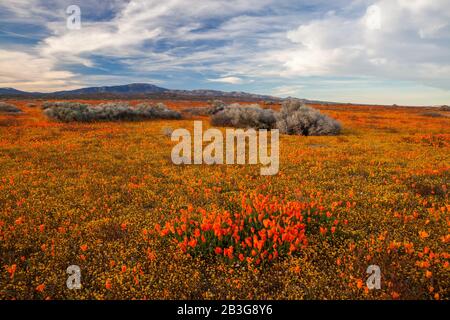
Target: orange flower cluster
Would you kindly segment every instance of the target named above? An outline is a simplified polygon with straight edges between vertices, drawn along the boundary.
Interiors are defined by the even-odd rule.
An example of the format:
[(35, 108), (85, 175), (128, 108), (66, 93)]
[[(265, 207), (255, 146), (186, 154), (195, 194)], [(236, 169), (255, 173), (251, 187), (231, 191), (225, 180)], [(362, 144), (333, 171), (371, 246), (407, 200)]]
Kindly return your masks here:
[(425, 135), (415, 135), (411, 137), (407, 137), (403, 139), (407, 142), (414, 143), (419, 143), (435, 147), (449, 147), (450, 145), (450, 134), (427, 134)]
[(212, 255), (222, 256), (231, 261), (238, 261), (250, 264), (261, 265), (283, 256), (287, 256), (299, 251), (308, 244), (306, 232), (313, 229), (319, 229), (322, 235), (326, 235), (326, 230), (330, 230), (334, 233), (339, 222), (333, 215), (317, 202), (306, 203), (294, 201), (285, 201), (262, 195), (252, 195), (248, 197), (244, 195), (241, 199), (241, 209), (234, 212), (226, 211), (216, 211), (208, 212), (201, 208), (194, 210), (191, 206), (186, 210), (181, 210), (181, 215), (169, 222), (163, 227), (156, 225), (156, 231), (163, 237), (171, 237), (182, 252), (195, 256), (200, 255)]

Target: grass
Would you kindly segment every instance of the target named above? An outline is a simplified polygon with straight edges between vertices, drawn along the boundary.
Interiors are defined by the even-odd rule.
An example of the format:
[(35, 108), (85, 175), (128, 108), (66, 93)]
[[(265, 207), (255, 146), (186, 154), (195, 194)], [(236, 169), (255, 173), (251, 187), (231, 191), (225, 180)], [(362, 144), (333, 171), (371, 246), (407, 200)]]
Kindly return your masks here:
[[(339, 137), (281, 136), (280, 174), (272, 177), (259, 176), (259, 166), (174, 166), (169, 158), (173, 144), (164, 132), (167, 127), (192, 129), (192, 120), (159, 120), (143, 122), (59, 123), (48, 120), (39, 108), (26, 106), (30, 101), (14, 103), (26, 113), (16, 120), (7, 115), (0, 115), (0, 138), (0, 299), (268, 299), (448, 299), (450, 273), (448, 252), (450, 217), (448, 192), (450, 177), (450, 119), (426, 117), (420, 109), (345, 106), (315, 106), (324, 113), (340, 121), (345, 129)], [(242, 196), (255, 197), (259, 195), (268, 196), (272, 201), (310, 204), (319, 203), (339, 219), (335, 233), (318, 226), (307, 229), (307, 243), (294, 252), (263, 265), (241, 264), (213, 253), (206, 255), (185, 254), (175, 242), (155, 230), (156, 225), (166, 226), (187, 212), (223, 213), (240, 210)], [(367, 267), (373, 264), (381, 266), (381, 290), (368, 290), (365, 285)], [(67, 267), (74, 264), (81, 266), (82, 290), (66, 289)], [(196, 103), (186, 101), (168, 102), (168, 107), (178, 109), (197, 107)], [(204, 116), (204, 126), (208, 128), (208, 119)]]

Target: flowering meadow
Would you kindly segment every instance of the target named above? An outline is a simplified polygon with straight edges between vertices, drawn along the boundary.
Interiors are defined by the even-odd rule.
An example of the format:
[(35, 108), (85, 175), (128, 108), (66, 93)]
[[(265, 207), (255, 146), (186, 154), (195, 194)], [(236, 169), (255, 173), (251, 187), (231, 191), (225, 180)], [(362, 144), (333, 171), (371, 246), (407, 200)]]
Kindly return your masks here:
[[(450, 111), (440, 111), (438, 116), (429, 116), (423, 108), (340, 105), (314, 106), (325, 114), (341, 122), (344, 128), (339, 136), (280, 136), (280, 171), (276, 176), (260, 176), (260, 165), (173, 165), (170, 155), (174, 144), (167, 133), (178, 128), (192, 130), (193, 119), (202, 120), (205, 127), (210, 127), (207, 116), (186, 117), (182, 119), (118, 122), (63, 123), (46, 118), (40, 106), (45, 101), (9, 101), (24, 112), (15, 114), (0, 114), (0, 299), (425, 299), (440, 300), (450, 298), (450, 202)], [(72, 265), (80, 266), (82, 289), (68, 290), (66, 269)], [(369, 265), (378, 265), (381, 271), (381, 289), (370, 290), (366, 284)], [(205, 106), (204, 102), (180, 101), (163, 101), (167, 106), (178, 111)], [(78, 101), (95, 104), (99, 101)]]

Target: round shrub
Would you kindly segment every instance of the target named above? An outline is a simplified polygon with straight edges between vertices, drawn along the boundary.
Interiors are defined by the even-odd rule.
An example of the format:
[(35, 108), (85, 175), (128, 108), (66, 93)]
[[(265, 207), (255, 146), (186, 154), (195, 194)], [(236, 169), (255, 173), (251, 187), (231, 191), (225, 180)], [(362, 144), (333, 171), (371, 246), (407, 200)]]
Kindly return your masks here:
[(294, 100), (290, 100), (283, 103), (281, 111), (277, 116), (276, 126), (282, 134), (310, 136), (315, 136), (338, 135), (341, 131), (341, 124), (334, 119), (319, 112), (318, 110), (308, 107), (299, 101)]
[(0, 113), (21, 113), (22, 111), (14, 105), (4, 102), (0, 102)]
[(238, 104), (233, 104), (228, 106), (227, 106), (222, 110), (216, 113), (211, 116), (211, 123), (216, 126), (220, 126), (242, 128), (269, 129), (274, 128), (276, 121), (275, 111), (268, 109), (263, 109), (257, 104), (246, 106), (242, 106)]

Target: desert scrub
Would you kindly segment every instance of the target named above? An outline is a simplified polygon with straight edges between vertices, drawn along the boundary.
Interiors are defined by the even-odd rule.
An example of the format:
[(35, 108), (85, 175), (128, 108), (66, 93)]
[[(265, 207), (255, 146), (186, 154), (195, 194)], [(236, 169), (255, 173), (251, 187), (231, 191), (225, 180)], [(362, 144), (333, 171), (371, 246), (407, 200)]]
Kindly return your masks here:
[(163, 104), (150, 105), (146, 104), (140, 104), (135, 107), (131, 106), (127, 103), (121, 102), (116, 102), (104, 103), (97, 106), (94, 106), (87, 104), (67, 102), (56, 102), (52, 103), (43, 103), (44, 114), (52, 119), (63, 122), (83, 122), (106, 121), (127, 121), (153, 119), (181, 119), (181, 113), (169, 109)]
[(222, 101), (220, 100), (215, 100), (211, 102), (210, 101), (209, 106), (205, 107), (202, 107), (188, 108), (183, 111), (193, 116), (212, 116), (218, 113), (219, 112), (224, 110), (227, 105)]
[(211, 124), (215, 126), (220, 126), (242, 128), (269, 129), (274, 128), (276, 121), (276, 113), (270, 109), (262, 109), (259, 105), (255, 104), (247, 106), (242, 106), (238, 104), (234, 104), (227, 106), (222, 110), (216, 113), (211, 116)]
[(426, 117), (439, 118), (443, 118), (448, 116), (438, 112), (424, 112), (426, 113), (422, 113), (421, 115)]
[(151, 105), (143, 103), (136, 106), (136, 111), (147, 119), (180, 119), (182, 118), (181, 113), (177, 111), (171, 110), (161, 103), (159, 103), (155, 105)]
[(317, 110), (309, 107), (297, 100), (288, 100), (283, 103), (280, 113), (277, 114), (277, 119), (276, 126), (282, 134), (312, 136), (319, 136), (338, 135), (341, 130), (341, 126), (339, 122), (321, 113)]
[(22, 111), (14, 105), (4, 102), (0, 102), (0, 113), (21, 113)]
[(209, 108), (209, 114), (212, 115), (213, 115), (225, 109), (226, 105), (223, 101), (219, 100), (214, 100), (211, 102), (211, 106)]
[(223, 109), (211, 115), (211, 124), (215, 126), (262, 129), (279, 129), (281, 134), (312, 136), (317, 136), (338, 135), (341, 130), (341, 126), (339, 122), (321, 113), (317, 110), (309, 107), (297, 100), (289, 100), (284, 102), (281, 109), (278, 113), (271, 109), (262, 109), (259, 105), (255, 104), (248, 106), (243, 106), (238, 104), (234, 104), (223, 107)]

